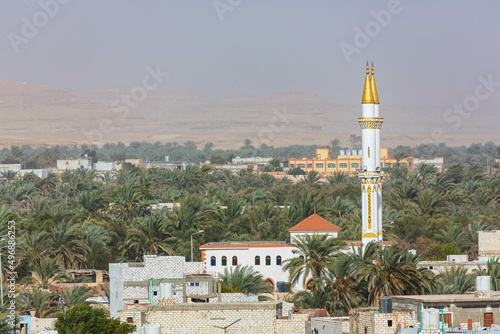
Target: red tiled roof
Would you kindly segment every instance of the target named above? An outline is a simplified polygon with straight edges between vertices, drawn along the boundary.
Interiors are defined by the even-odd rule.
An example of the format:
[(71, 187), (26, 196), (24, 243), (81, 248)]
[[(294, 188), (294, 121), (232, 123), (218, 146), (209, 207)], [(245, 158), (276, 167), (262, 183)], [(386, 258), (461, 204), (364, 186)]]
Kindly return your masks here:
[(341, 228), (330, 222), (318, 215), (318, 214), (314, 213), (314, 214), (308, 217), (297, 224), (288, 230), (289, 232), (300, 231), (340, 231)]
[(242, 243), (220, 244), (216, 244), (218, 243), (210, 244), (205, 244), (200, 246), (199, 249), (209, 249), (216, 248), (214, 249), (225, 248), (248, 248), (269, 247), (292, 247), (296, 246), (292, 244), (278, 243), (273, 243), (273, 244), (262, 242), (264, 243), (257, 244), (259, 243), (251, 243), (253, 244), (246, 243)]

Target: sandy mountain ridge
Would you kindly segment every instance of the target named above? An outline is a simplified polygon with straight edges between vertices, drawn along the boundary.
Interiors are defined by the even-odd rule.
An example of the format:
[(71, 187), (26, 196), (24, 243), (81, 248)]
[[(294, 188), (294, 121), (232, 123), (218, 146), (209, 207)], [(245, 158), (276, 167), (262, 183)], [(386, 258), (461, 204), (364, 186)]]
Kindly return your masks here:
[[(107, 142), (155, 141), (183, 143), (190, 139), (201, 146), (210, 141), (218, 148), (238, 148), (246, 138), (251, 138), (255, 146), (262, 144), (281, 146), (296, 144), (327, 144), (333, 139), (338, 138), (348, 147), (350, 134), (360, 135), (360, 129), (356, 119), (361, 116), (360, 104), (344, 106), (328, 102), (313, 93), (296, 92), (276, 94), (268, 96), (244, 96), (215, 99), (200, 95), (158, 90), (148, 91), (144, 100), (123, 102), (121, 96), (125, 94), (131, 94), (131, 88), (107, 88), (84, 93), (69, 92), (40, 85), (0, 80), (0, 111), (2, 118), (0, 125), (0, 146), (21, 145), (59, 145), (94, 144), (101, 145)], [(467, 145), (474, 142), (500, 141), (500, 114), (488, 109), (464, 120), (458, 130), (442, 120), (446, 107), (406, 106), (384, 106), (380, 109), (385, 121), (382, 130), (382, 142), (384, 146), (411, 145), (433, 142), (444, 142), (451, 145)], [(498, 105), (484, 108), (498, 109)]]

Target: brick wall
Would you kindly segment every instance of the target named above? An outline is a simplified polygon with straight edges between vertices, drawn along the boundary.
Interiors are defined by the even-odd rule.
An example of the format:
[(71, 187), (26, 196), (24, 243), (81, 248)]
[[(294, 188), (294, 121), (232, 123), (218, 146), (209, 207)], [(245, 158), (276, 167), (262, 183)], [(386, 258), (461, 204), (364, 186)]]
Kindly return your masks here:
[(307, 321), (297, 320), (292, 320), (277, 319), (275, 322), (274, 332), (269, 333), (284, 334), (307, 334), (311, 333), (311, 322)]
[(494, 231), (478, 231), (478, 249), (480, 257), (500, 257), (500, 230), (496, 230)]
[(52, 330), (54, 329), (54, 325), (57, 319), (58, 318), (40, 318), (32, 317), (31, 320), (31, 332), (34, 333), (40, 332), (46, 330)]
[(399, 328), (408, 328), (412, 325), (417, 328), (418, 322), (418, 315), (416, 311), (395, 311), (391, 313), (380, 313), (374, 310), (353, 310), (350, 314), (350, 332), (362, 333), (366, 332), (376, 334), (393, 334), (398, 331)]
[[(267, 333), (272, 334), (275, 330), (275, 321), (281, 314), (281, 303), (272, 302), (270, 303), (248, 303), (226, 304), (224, 303), (202, 304), (163, 305), (150, 308), (145, 308), (137, 307), (135, 311), (132, 309), (125, 310), (121, 312), (120, 317), (121, 321), (125, 321), (129, 318), (135, 318), (137, 328), (140, 330), (142, 324), (153, 323), (159, 323), (161, 326), (161, 334), (180, 334), (198, 333), (211, 334), (221, 334), (221, 329), (209, 325), (214, 325), (222, 327), (226, 326), (239, 319), (243, 319), (230, 327), (232, 334)], [(299, 334), (306, 333), (304, 331)]]

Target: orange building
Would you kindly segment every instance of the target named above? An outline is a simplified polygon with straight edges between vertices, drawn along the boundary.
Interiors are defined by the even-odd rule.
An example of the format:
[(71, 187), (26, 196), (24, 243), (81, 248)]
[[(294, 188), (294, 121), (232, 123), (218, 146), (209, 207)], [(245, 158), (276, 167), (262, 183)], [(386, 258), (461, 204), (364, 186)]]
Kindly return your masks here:
[[(341, 171), (347, 173), (355, 173), (358, 169), (362, 169), (362, 154), (350, 155), (344, 154), (339, 156), (335, 159), (331, 159), (331, 152), (329, 148), (318, 148), (316, 151), (316, 157), (312, 159), (305, 158), (301, 159), (289, 158), (289, 169), (299, 168), (307, 172), (312, 171), (316, 171), (322, 174), (326, 174)], [(395, 158), (390, 156), (390, 152), (389, 148), (381, 148), (381, 153), (380, 157), (383, 168), (387, 168), (396, 166), (397, 162)], [(406, 166), (410, 169), (413, 169), (413, 157), (408, 157), (400, 160), (399, 164)], [(357, 149), (355, 153), (360, 153)]]

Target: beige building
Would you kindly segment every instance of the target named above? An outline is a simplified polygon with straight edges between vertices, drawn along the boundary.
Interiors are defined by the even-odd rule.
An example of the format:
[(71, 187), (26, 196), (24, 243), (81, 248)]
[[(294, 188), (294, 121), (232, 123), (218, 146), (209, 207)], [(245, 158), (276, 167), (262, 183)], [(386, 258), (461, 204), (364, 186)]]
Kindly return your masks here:
[(478, 231), (478, 244), (479, 260), (486, 261), (491, 258), (500, 257), (500, 230), (496, 230), (494, 231)]
[(354, 309), (349, 313), (350, 321), (350, 333), (369, 334), (391, 334), (398, 333), (403, 328), (418, 328), (418, 312), (415, 310), (395, 310), (389, 313), (382, 313), (376, 308), (363, 308), (359, 309)]
[(70, 170), (85, 169), (92, 170), (92, 158), (84, 157), (80, 157), (82, 158), (74, 159), (69, 159), (57, 160), (57, 169), (60, 170)]
[(161, 334), (180, 334), (191, 333), (218, 334), (222, 333), (222, 328), (231, 325), (227, 330), (232, 334), (246, 334), (253, 333), (272, 334), (276, 333), (285, 334), (310, 334), (310, 322), (298, 319), (287, 320), (283, 319), (282, 302), (257, 302), (255, 303), (204, 303), (169, 305), (158, 305), (153, 307), (135, 306), (120, 312), (120, 320), (124, 322), (135, 323), (138, 330), (145, 324), (160, 324)]

